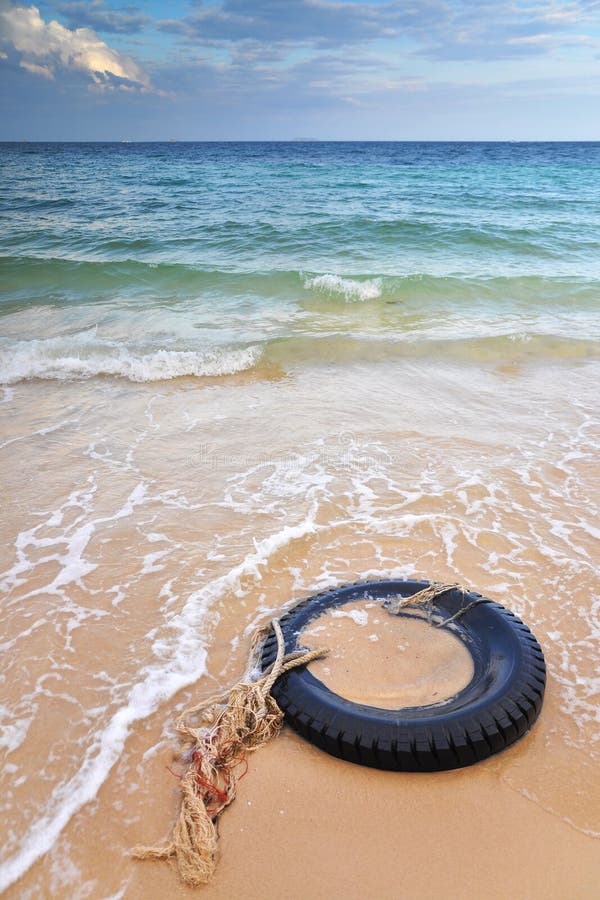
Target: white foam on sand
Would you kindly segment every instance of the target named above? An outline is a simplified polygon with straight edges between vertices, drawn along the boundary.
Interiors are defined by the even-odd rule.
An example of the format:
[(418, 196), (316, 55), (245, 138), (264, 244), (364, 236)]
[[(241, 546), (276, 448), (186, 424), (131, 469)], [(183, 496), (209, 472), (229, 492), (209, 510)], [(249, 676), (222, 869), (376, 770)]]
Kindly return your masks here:
[(368, 624), (368, 614), (367, 610), (360, 610), (352, 609), (350, 610), (333, 610), (331, 614), (333, 618), (351, 618), (357, 626), (364, 626)]
[(208, 621), (213, 603), (227, 592), (239, 590), (241, 579), (249, 577), (261, 578), (261, 571), (271, 556), (292, 541), (314, 531), (318, 504), (314, 503), (303, 521), (294, 526), (286, 526), (255, 544), (255, 549), (230, 571), (191, 594), (179, 614), (168, 622), (173, 637), (157, 640), (152, 647), (158, 662), (142, 668), (139, 681), (130, 690), (126, 703), (114, 713), (107, 725), (88, 748), (80, 768), (71, 779), (57, 787), (50, 798), (45, 815), (40, 816), (24, 838), (20, 851), (0, 866), (0, 893), (20, 878), (32, 864), (50, 849), (73, 816), (87, 803), (93, 800), (120, 756), (133, 724), (149, 716), (179, 691), (195, 683), (206, 671)]

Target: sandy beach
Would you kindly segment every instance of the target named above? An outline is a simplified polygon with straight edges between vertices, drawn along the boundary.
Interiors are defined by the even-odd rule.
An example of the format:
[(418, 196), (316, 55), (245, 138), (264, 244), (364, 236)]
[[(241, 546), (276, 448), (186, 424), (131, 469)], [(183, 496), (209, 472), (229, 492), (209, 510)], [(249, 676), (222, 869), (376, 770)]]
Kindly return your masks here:
[[(456, 899), (476, 895), (483, 898), (592, 898), (596, 896), (600, 867), (596, 841), (564, 823), (510, 785), (504, 776), (512, 763), (535, 767), (544, 739), (530, 737), (527, 745), (507, 752), (509, 759), (480, 764), (477, 770), (414, 776), (363, 769), (324, 756), (287, 732), (278, 741), (253, 758), (249, 775), (244, 779), (236, 804), (223, 816), (221, 831), (222, 857), (213, 884), (195, 894), (211, 898), (280, 896), (325, 898), (330, 897), (433, 898), (442, 894)], [(152, 875), (136, 870), (131, 883), (131, 896), (191, 896), (193, 892), (173, 888), (172, 875), (157, 872)], [(572, 787), (568, 782), (557, 786), (565, 799)]]
[[(519, 745), (473, 768), (434, 774), (408, 774), (377, 771), (328, 757), (286, 728), (276, 741), (251, 755), (249, 773), (242, 781), (237, 801), (222, 815), (220, 863), (212, 883), (200, 891), (210, 898), (287, 896), (413, 898), (478, 896), (484, 898), (594, 898), (600, 870), (595, 838), (539, 803), (527, 785), (536, 785), (539, 792), (549, 791), (564, 809), (572, 804), (573, 782), (568, 776), (569, 759), (555, 760), (555, 771), (546, 756), (548, 722), (555, 712), (556, 686), (550, 685), (544, 725), (538, 723)], [(391, 708), (432, 702), (432, 694), (448, 696), (462, 688), (472, 676), (472, 663), (463, 646), (452, 647), (456, 640), (422, 621), (394, 619), (372, 602), (347, 604), (334, 616), (323, 614), (303, 635), (303, 643), (333, 648), (327, 658), (311, 663), (311, 670), (337, 693), (363, 703)], [(130, 887), (131, 895), (155, 896), (156, 886), (145, 871), (136, 871)], [(173, 895), (172, 873), (161, 873), (158, 895)], [(179, 887), (181, 897), (194, 894)], [(380, 640), (369, 641), (374, 629)], [(591, 814), (597, 797), (591, 796)]]
[[(587, 149), (578, 145), (291, 145), (96, 145), (1, 148), (11, 222), (0, 256), (0, 533), (1, 698), (0, 707), (0, 889), (8, 900), (164, 900), (168, 898), (464, 898), (538, 900), (593, 900), (600, 880), (599, 578), (598, 574), (600, 321), (598, 315), (597, 201)], [(167, 841), (179, 807), (176, 720), (184, 709), (236, 684), (246, 669), (252, 634), (299, 600), (331, 586), (384, 577), (458, 583), (511, 609), (532, 629), (545, 654), (548, 676), (544, 707), (532, 731), (509, 750), (469, 768), (436, 774), (384, 773), (332, 759), (288, 730), (251, 757), (237, 797), (220, 821), (220, 857), (213, 883), (194, 892), (184, 887), (170, 864), (135, 861), (133, 846)], [(313, 671), (348, 696), (384, 707), (435, 701), (469, 682), (471, 661), (454, 639), (416, 623), (399, 635), (397, 620), (372, 608), (316, 624), (311, 640), (333, 645)]]
[(498, 898), (517, 896), (526, 900), (596, 897), (599, 876), (598, 837), (585, 828), (598, 812), (597, 784), (590, 768), (582, 779), (575, 751), (558, 753), (551, 736), (560, 713), (557, 683), (550, 677), (543, 714), (531, 733), (513, 748), (474, 767), (432, 775), (382, 772), (334, 759), (306, 743), (287, 727), (275, 741), (250, 756), (248, 773), (240, 782), (237, 798), (221, 817), (219, 862), (213, 882), (199, 889), (185, 888), (170, 864), (131, 861), (125, 850), (136, 842), (167, 836), (178, 809), (179, 794), (176, 781), (165, 767), (178, 767), (169, 747), (162, 746), (148, 759), (142, 760), (148, 746), (159, 734), (155, 727), (133, 736), (128, 745), (128, 777), (111, 777), (95, 802), (60, 839), (61, 851), (70, 853), (70, 866), (47, 858), (6, 895), (10, 898), (39, 896), (72, 898), (74, 880), (93, 896), (101, 896), (95, 885), (122, 886), (117, 895), (130, 898), (205, 897), (217, 900), (234, 897), (332, 897), (432, 898), (436, 896)]
[[(71, 898), (76, 883), (84, 896), (162, 897), (191, 895), (168, 864), (132, 861), (128, 853), (135, 844), (166, 840), (178, 809), (174, 725), (178, 712), (242, 677), (253, 630), (307, 592), (302, 586), (336, 560), (326, 580), (337, 583), (388, 573), (412, 575), (395, 560), (401, 530), (403, 556), (444, 580), (476, 580), (479, 590), (512, 606), (533, 628), (547, 655), (548, 684), (544, 709), (532, 732), (513, 748), (472, 768), (433, 775), (382, 773), (332, 759), (288, 731), (252, 757), (237, 799), (221, 818), (220, 860), (214, 883), (197, 893), (209, 897), (337, 896), (428, 897), (443, 891), (450, 896), (592, 897), (600, 874), (597, 765), (592, 710), (595, 663), (588, 651), (596, 574), (584, 565), (566, 577), (565, 534), (555, 523), (565, 518), (565, 466), (576, 504), (594, 479), (582, 432), (576, 459), (556, 438), (548, 444), (529, 427), (525, 402), (522, 421), (532, 448), (531, 483), (506, 462), (506, 447), (488, 453), (485, 474), (471, 475), (477, 446), (459, 437), (465, 423), (452, 424), (455, 406), (445, 420), (445, 434), (453, 428), (453, 466), (463, 455), (465, 471), (448, 474), (446, 439), (427, 434), (424, 471), (415, 434), (384, 438), (388, 447), (401, 441), (414, 453), (382, 458), (356, 434), (351, 451), (332, 436), (329, 455), (263, 462), (239, 481), (240, 457), (224, 451), (208, 477), (197, 478), (206, 461), (184, 464), (188, 450), (176, 441), (181, 427), (209, 419), (199, 405), (223, 404), (224, 392), (245, 411), (250, 397), (271, 407), (279, 420), (295, 389), (298, 398), (311, 396), (310, 379), (322, 380), (318, 370), (298, 376), (298, 386), (268, 380), (202, 391), (162, 388), (140, 403), (139, 389), (105, 385), (107, 404), (119, 390), (121, 408), (130, 403), (129, 419), (98, 445), (93, 435), (109, 406), (64, 429), (61, 442), (42, 436), (22, 442), (21, 459), (37, 440), (36, 454), (54, 473), (47, 490), (70, 499), (46, 503), (63, 511), (42, 516), (36, 532), (23, 532), (22, 516), (39, 502), (40, 485), (13, 469), (14, 500), (4, 513), (22, 534), (12, 596), (28, 595), (33, 606), (15, 603), (4, 638), (13, 644), (11, 689), (18, 695), (23, 677), (39, 685), (25, 741), (11, 750), (10, 763), (29, 775), (23, 783), (13, 778), (6, 799), (18, 830), (36, 828), (34, 811), (45, 793), (48, 803), (31, 846), (33, 853), (56, 826), (59, 813), (69, 817), (45, 852), (5, 896)], [(203, 664), (205, 674), (161, 704), (156, 702), (176, 684), (177, 668), (162, 669), (156, 682), (147, 634), (161, 590), (178, 651)], [(64, 606), (56, 623), (83, 616), (83, 626), (54, 631), (52, 658), (82, 661), (53, 678), (48, 676), (48, 640), (57, 589), (78, 607)], [(353, 408), (367, 383), (346, 367), (327, 382), (333, 394), (351, 396)], [(521, 428), (512, 375), (489, 373), (505, 402), (513, 396), (511, 429)], [(263, 424), (245, 412), (245, 441), (258, 459), (265, 444)], [(367, 656), (364, 670), (354, 668), (350, 682), (387, 689)], [(84, 403), (85, 383), (61, 387), (63, 416), (73, 402)], [(206, 569), (216, 533), (225, 531), (228, 556), (214, 559), (210, 578)], [(476, 411), (480, 434), (494, 435), (492, 411), (484, 432), (478, 403), (463, 403), (462, 417)], [(40, 424), (40, 407), (22, 401), (35, 385), (19, 387), (22, 429), (25, 409)], [(123, 708), (112, 686), (118, 680), (137, 684)], [(580, 409), (564, 407), (565, 435), (575, 435)], [(397, 373), (390, 373), (385, 404), (368, 413), (381, 426)], [(593, 553), (593, 536), (580, 529), (578, 561)], [(174, 618), (168, 607), (179, 594), (196, 604)], [(90, 475), (106, 472), (101, 493), (88, 498)], [(520, 377), (520, 392), (533, 390), (537, 375), (531, 370)], [(324, 494), (323, 459), (338, 485)], [(136, 583), (135, 600), (121, 599), (118, 585)], [(74, 477), (85, 488), (73, 498), (68, 487)], [(130, 424), (146, 420), (148, 427), (133, 437)], [(445, 659), (438, 645), (431, 660), (434, 669)], [(56, 419), (50, 390), (44, 415)], [(135, 486), (153, 472), (145, 495)], [(556, 603), (541, 602), (551, 584)], [(90, 719), (79, 715), (81, 708), (97, 708)], [(372, 622), (358, 631), (368, 635), (379, 627)], [(214, 501), (221, 491), (230, 497), (225, 506)], [(421, 410), (421, 428), (429, 414), (416, 394)], [(331, 669), (334, 658), (312, 664)], [(432, 557), (432, 543), (446, 550)]]

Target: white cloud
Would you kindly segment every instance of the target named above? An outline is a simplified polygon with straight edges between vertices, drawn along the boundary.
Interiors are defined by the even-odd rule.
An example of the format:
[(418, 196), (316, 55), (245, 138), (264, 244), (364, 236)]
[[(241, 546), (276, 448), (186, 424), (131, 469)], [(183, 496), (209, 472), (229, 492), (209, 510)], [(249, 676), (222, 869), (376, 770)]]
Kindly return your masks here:
[[(83, 71), (88, 74), (99, 88), (111, 88), (114, 84), (114, 79), (121, 79), (142, 90), (151, 90), (149, 77), (133, 60), (108, 46), (93, 30), (86, 28), (70, 30), (54, 20), (47, 22), (43, 20), (37, 7), (14, 6), (0, 12), (0, 37), (23, 55), (22, 67), (45, 78), (52, 77), (52, 65), (60, 65), (66, 69)], [(43, 60), (50, 65), (40, 65), (36, 60)]]
[(29, 61), (23, 60), (19, 62), (20, 67), (28, 71), (32, 74), (41, 76), (50, 80), (54, 79), (54, 71), (49, 67), (41, 65)]
[(511, 38), (508, 43), (515, 45), (540, 45), (562, 47), (571, 47), (577, 45), (590, 47), (594, 48), (600, 46), (600, 40), (591, 36), (582, 34), (572, 34), (567, 36), (552, 34), (542, 33), (523, 37)]

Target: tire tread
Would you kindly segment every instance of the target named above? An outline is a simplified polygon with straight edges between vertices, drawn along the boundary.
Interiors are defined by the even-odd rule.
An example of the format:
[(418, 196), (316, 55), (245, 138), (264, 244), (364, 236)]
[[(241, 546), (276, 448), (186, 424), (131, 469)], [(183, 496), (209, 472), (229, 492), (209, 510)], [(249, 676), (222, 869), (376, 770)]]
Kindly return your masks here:
[[(406, 771), (438, 771), (469, 766), (504, 750), (522, 737), (535, 722), (542, 706), (546, 680), (546, 669), (542, 650), (531, 630), (510, 610), (488, 599), (485, 607), (504, 620), (503, 629), (510, 628), (517, 670), (504, 694), (475, 712), (467, 706), (460, 715), (444, 716), (442, 703), (439, 720), (425, 726), (418, 716), (409, 721), (399, 718), (397, 725), (389, 726), (389, 712), (351, 703), (331, 693), (327, 708), (318, 709), (314, 686), (320, 684), (307, 670), (295, 670), (281, 677), (273, 687), (273, 694), (291, 726), (316, 746), (334, 756), (352, 762), (383, 769)], [(296, 626), (296, 616), (305, 622), (307, 606), (314, 605), (316, 615), (335, 604), (346, 602), (348, 589), (363, 588), (365, 594), (380, 584), (398, 585), (398, 592), (405, 597), (419, 589), (428, 582), (400, 582), (389, 579), (373, 579), (368, 582), (359, 581), (334, 589), (327, 589), (296, 604), (281, 619), (288, 652), (296, 646), (298, 633), (304, 625)], [(265, 641), (262, 660), (264, 669), (273, 662), (276, 654), (276, 636), (271, 632)], [(366, 712), (356, 725), (347, 711), (349, 706)], [(461, 605), (476, 599), (487, 599), (471, 592), (461, 598)], [(367, 714), (382, 712), (381, 723)], [(424, 715), (432, 716), (428, 707), (423, 707)]]

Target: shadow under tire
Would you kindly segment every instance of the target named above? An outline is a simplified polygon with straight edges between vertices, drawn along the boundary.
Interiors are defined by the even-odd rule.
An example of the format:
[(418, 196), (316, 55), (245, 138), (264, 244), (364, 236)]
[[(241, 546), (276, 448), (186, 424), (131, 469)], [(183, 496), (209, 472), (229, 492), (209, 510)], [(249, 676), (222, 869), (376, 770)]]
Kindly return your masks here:
[[(465, 593), (456, 589), (442, 595), (429, 605), (432, 614), (446, 620), (474, 602), (479, 601), (453, 623), (444, 626), (463, 642), (473, 657), (474, 674), (470, 683), (461, 691), (440, 703), (389, 710), (355, 703), (334, 693), (304, 667), (292, 670), (279, 678), (271, 691), (291, 727), (311, 743), (335, 757), (363, 765), (386, 770), (432, 772), (469, 766), (500, 752), (519, 740), (533, 725), (541, 711), (546, 681), (546, 669), (542, 649), (528, 627), (510, 610), (473, 592)], [(298, 636), (312, 620), (328, 610), (356, 600), (408, 597), (428, 586), (430, 582), (406, 580), (382, 580), (356, 583), (325, 591), (304, 600), (281, 619), (286, 653), (299, 649)], [(267, 637), (262, 652), (263, 670), (275, 660), (276, 638), (272, 631)]]

